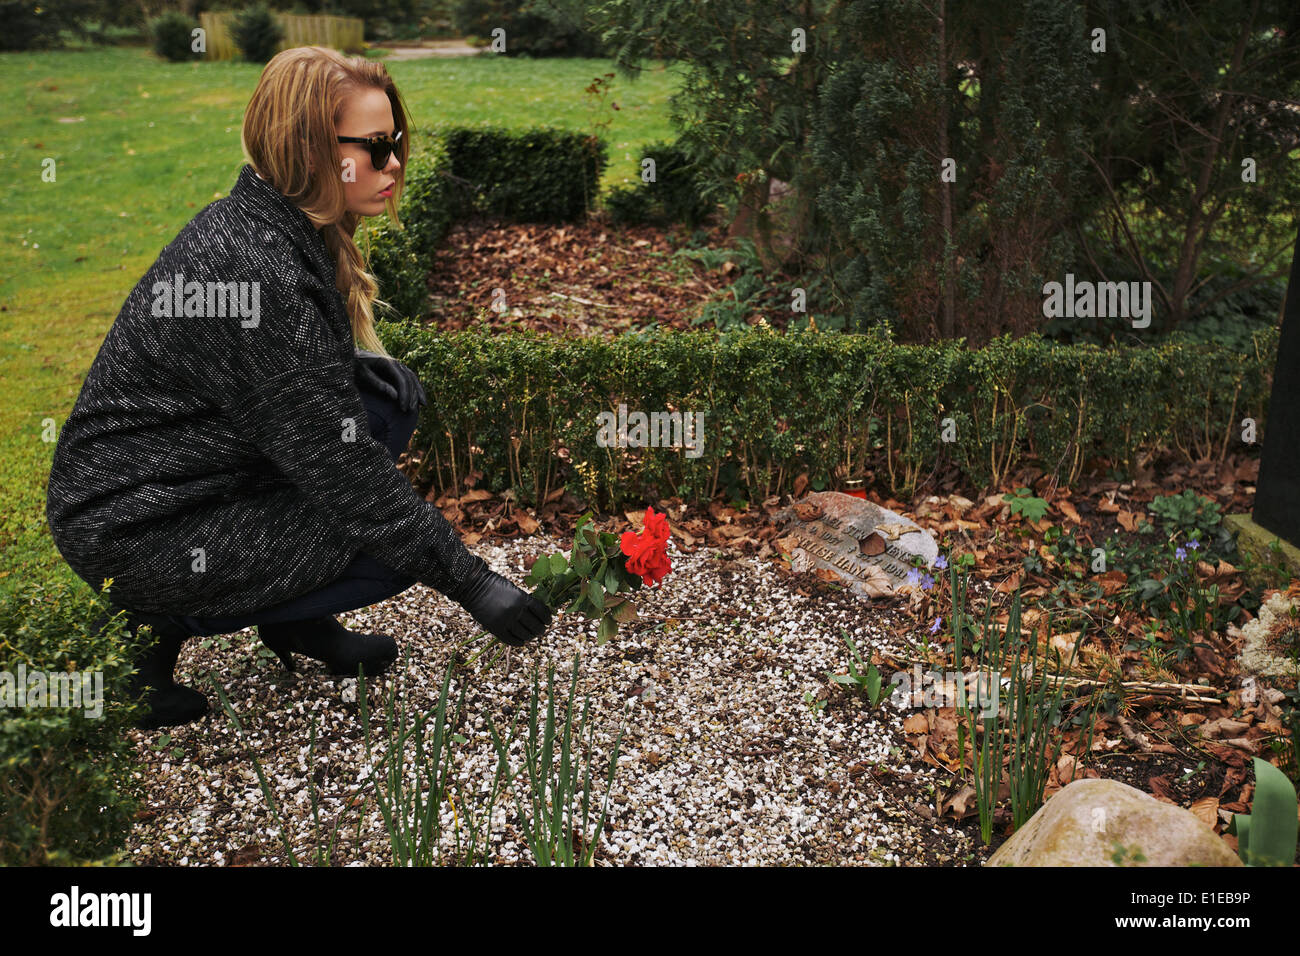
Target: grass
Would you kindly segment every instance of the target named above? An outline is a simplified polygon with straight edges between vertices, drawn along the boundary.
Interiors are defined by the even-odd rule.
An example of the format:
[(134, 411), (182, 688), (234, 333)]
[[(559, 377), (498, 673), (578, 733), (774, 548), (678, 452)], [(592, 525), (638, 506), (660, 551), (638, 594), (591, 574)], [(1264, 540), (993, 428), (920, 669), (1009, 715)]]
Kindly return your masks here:
[[(6, 135), (0, 143), (0, 170), (9, 186), (0, 196), (2, 270), (0, 274), (0, 377), (6, 384), (7, 401), (0, 403), (0, 599), (23, 577), (71, 574), (53, 546), (45, 520), (45, 487), (55, 442), (42, 440), (43, 421), (62, 427), (103, 338), (129, 292), (163, 248), (198, 211), (230, 189), (243, 162), (240, 141), (242, 115), (262, 68), (237, 62), (177, 64), (160, 61), (145, 47), (114, 47), (76, 51), (0, 54), (0, 92), (7, 104)], [(606, 188), (635, 176), (637, 151), (642, 144), (673, 137), (666, 103), (678, 80), (660, 64), (633, 82), (614, 79), (611, 97), (621, 109), (600, 106), (583, 90), (595, 77), (613, 71), (607, 60), (519, 60), (489, 57), (388, 62), (415, 125), (492, 123), (519, 129), (541, 124), (588, 131), (604, 123), (611, 164), (602, 182)], [(42, 181), (43, 160), (55, 160), (55, 182)]]

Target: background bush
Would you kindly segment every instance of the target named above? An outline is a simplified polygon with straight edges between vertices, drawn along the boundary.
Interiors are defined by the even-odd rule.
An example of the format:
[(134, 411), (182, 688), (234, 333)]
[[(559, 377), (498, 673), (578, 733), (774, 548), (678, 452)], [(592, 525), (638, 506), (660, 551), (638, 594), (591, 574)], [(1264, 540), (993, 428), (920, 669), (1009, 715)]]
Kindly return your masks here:
[(609, 55), (609, 51), (599, 37), (584, 26), (587, 4), (570, 0), (458, 0), (453, 8), (452, 19), (457, 31), (462, 35), (491, 40), (494, 28), (505, 30), (505, 55), (598, 57)]
[(155, 52), (161, 57), (174, 62), (194, 59), (200, 56), (192, 50), (193, 37), (191, 31), (198, 25), (179, 11), (169, 11), (150, 22), (150, 32)]
[(232, 38), (248, 62), (265, 63), (275, 55), (284, 36), (283, 30), (269, 9), (264, 6), (256, 5), (241, 10), (234, 16), (230, 28)]
[(631, 184), (613, 189), (604, 199), (613, 221), (623, 223), (652, 223), (658, 225), (681, 223), (693, 229), (699, 226), (712, 211), (713, 203), (704, 197), (701, 182), (689, 153), (677, 143), (657, 142), (643, 148), (639, 157), (638, 167), (642, 169), (647, 158), (654, 162), (655, 182), (636, 180)]

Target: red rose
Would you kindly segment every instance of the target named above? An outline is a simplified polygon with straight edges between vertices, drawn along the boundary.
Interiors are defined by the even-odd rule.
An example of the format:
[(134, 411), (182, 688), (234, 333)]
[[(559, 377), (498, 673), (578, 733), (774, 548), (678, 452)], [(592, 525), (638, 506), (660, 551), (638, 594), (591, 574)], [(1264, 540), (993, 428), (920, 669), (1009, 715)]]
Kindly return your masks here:
[(643, 531), (639, 534), (625, 531), (620, 540), (620, 550), (627, 556), (626, 567), (630, 573), (641, 575), (645, 586), (655, 586), (672, 568), (665, 545), (671, 533), (665, 515), (657, 514), (647, 506), (644, 521)]

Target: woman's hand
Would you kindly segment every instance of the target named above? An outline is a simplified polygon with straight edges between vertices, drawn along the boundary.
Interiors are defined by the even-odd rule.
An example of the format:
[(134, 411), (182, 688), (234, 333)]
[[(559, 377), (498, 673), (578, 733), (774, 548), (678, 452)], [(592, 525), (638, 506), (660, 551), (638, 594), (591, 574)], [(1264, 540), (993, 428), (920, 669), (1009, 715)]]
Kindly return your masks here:
[(414, 407), (428, 405), (427, 396), (415, 373), (401, 362), (361, 349), (356, 349), (355, 373), (358, 385), (388, 397), (397, 403), (402, 412), (410, 412)]
[(552, 621), (552, 612), (546, 605), (493, 570), (479, 557), (474, 571), (456, 592), (447, 595), (465, 608), (479, 625), (504, 643), (514, 646), (521, 646), (541, 634)]

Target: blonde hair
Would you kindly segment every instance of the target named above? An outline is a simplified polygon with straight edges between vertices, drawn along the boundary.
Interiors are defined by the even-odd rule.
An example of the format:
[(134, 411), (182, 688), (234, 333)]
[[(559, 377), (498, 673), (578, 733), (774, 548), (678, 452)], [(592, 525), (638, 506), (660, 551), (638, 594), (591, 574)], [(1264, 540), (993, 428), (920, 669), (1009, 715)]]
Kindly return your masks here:
[(397, 207), (404, 185), (410, 134), (406, 111), (392, 78), (382, 63), (343, 55), (331, 49), (313, 46), (286, 49), (272, 58), (264, 69), (244, 115), (241, 138), (245, 159), (261, 177), (298, 206), (321, 232), (327, 248), (336, 263), (336, 285), (344, 300), (356, 346), (381, 354), (388, 354), (374, 331), (373, 303), (378, 302), (378, 286), (353, 238), (361, 217), (347, 210), (342, 176), (315, 172), (341, 170), (342, 163), (335, 126), (351, 93), (367, 87), (382, 89), (390, 101), (396, 129), (404, 132), (395, 154), (401, 166), (386, 206), (390, 218), (398, 225)]

